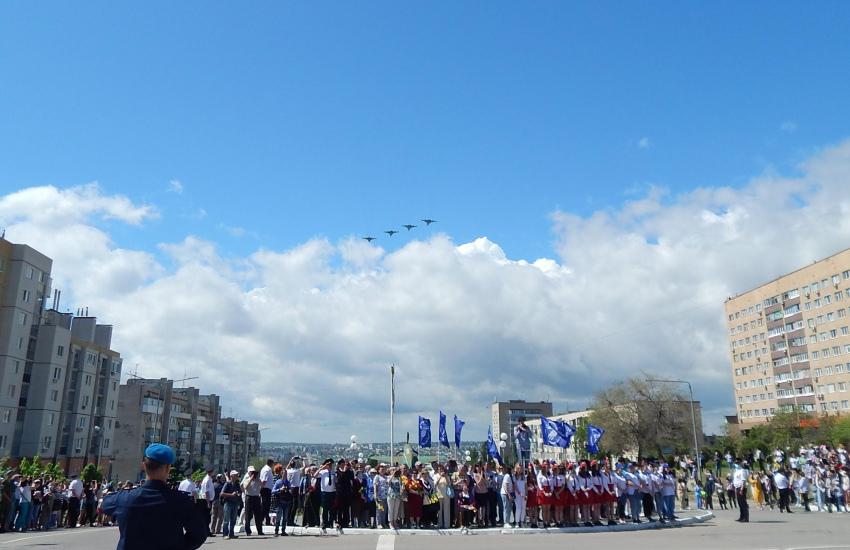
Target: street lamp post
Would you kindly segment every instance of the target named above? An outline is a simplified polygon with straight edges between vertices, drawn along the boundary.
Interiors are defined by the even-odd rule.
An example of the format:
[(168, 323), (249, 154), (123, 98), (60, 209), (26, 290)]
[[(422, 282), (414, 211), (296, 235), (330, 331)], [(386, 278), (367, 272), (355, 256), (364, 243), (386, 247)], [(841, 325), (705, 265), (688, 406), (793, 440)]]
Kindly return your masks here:
[(695, 409), (692, 388), (690, 381), (674, 380), (647, 379), (646, 382), (670, 383), (681, 384), (687, 384), (689, 391), (691, 404), (693, 432), (694, 436), (695, 454), (697, 465), (697, 471), (702, 466), (701, 463), (699, 451), (698, 436), (696, 428)]

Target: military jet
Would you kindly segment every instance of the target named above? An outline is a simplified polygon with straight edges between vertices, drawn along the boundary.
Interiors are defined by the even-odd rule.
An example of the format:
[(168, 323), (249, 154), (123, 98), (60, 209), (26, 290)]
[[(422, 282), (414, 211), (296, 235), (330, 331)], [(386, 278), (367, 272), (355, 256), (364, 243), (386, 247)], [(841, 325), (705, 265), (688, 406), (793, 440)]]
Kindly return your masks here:
[(377, 239), (374, 237), (364, 237), (361, 239), (366, 240), (367, 240), (367, 242), (371, 243), (371, 241)]
[(437, 221), (435, 220), (428, 219), (424, 219), (420, 221), (422, 221), (426, 223), (426, 225), (431, 225), (429, 224), (434, 223)]
[(390, 230), (388, 231), (383, 231), (386, 233), (391, 237), (396, 233), (398, 233), (398, 231)]
[(406, 228), (408, 231), (412, 229), (418, 227), (415, 225), (411, 225), (407, 224), (409, 225), (402, 225), (402, 227)]

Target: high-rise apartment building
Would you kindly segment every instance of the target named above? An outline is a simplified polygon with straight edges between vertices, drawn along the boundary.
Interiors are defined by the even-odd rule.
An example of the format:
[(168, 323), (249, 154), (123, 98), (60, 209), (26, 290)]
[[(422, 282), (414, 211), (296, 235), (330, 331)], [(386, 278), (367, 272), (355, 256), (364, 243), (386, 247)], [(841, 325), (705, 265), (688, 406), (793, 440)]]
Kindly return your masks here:
[(219, 398), (216, 394), (204, 395), (195, 387), (178, 388), (170, 379), (137, 379), (129, 379), (126, 385), (120, 385), (117, 421), (121, 425), (116, 435), (114, 471), (117, 478), (136, 480), (143, 476), (140, 466), (145, 448), (152, 443), (162, 443), (173, 447), (177, 459), (182, 459), (187, 467), (198, 461), (203, 465), (219, 463), (217, 458), (220, 416)]
[(242, 472), (246, 471), (252, 460), (259, 455), (260, 437), (260, 432), (258, 424), (229, 418), (222, 418), (219, 425), (217, 461), (218, 469), (225, 472), (234, 469)]
[(15, 244), (0, 238), (0, 382), (0, 453), (16, 463), (22, 458), (38, 455), (61, 465), (68, 472), (79, 472), (86, 463), (99, 461), (102, 466), (108, 465), (113, 435), (116, 403), (121, 366), (120, 354), (111, 350), (112, 326), (97, 324), (97, 318), (58, 312), (58, 293), (54, 293), (52, 307), (48, 310), (46, 301), (50, 296), (52, 260), (28, 246)]
[(792, 410), (797, 407), (813, 416), (850, 413), (850, 298), (850, 248), (728, 300), (725, 305), (738, 426), (743, 430), (766, 421), (778, 410)]

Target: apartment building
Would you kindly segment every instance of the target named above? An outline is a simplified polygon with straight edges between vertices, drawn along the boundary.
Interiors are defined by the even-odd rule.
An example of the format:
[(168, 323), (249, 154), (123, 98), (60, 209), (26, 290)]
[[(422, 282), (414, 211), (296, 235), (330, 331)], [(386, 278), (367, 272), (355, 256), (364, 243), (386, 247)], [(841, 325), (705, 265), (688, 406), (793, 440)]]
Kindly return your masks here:
[[(567, 448), (563, 448), (543, 445), (542, 429), (540, 416), (526, 420), (526, 424), (532, 433), (531, 460), (550, 460), (576, 462), (578, 458), (574, 444)], [(554, 421), (560, 420), (577, 428), (586, 425), (587, 420), (592, 412), (591, 408), (583, 411), (569, 412), (569, 413), (546, 417)]]
[(513, 430), (521, 417), (528, 419), (541, 416), (551, 417), (553, 413), (552, 404), (549, 402), (526, 402), (522, 400), (511, 400), (504, 402), (494, 402), (492, 406), (492, 428), (495, 439), (498, 439), (501, 433), (506, 433), (509, 437), (513, 438)]
[(725, 303), (730, 359), (733, 376), (736, 413), (739, 428), (745, 431), (752, 426), (766, 421), (779, 410), (790, 410), (797, 407), (813, 416), (850, 414), (850, 300), (850, 248), (731, 299)]
[(120, 353), (111, 350), (112, 326), (98, 324), (95, 317), (76, 316), (58, 311), (60, 293), (54, 291), (52, 307), (48, 309), (46, 302), (50, 298), (52, 260), (29, 246), (14, 244), (0, 237), (0, 367), (0, 453), (8, 457), (13, 464), (36, 455), (59, 464), (68, 472), (79, 472), (86, 463), (99, 461), (104, 468), (108, 465), (113, 435), (118, 383), (121, 367)]
[(192, 387), (175, 387), (174, 380), (135, 378), (120, 386), (117, 418), (120, 428), (116, 435), (114, 470), (116, 478), (136, 480), (143, 476), (140, 466), (145, 448), (152, 443), (162, 443), (173, 447), (177, 459), (181, 459), (188, 466), (194, 463), (217, 464), (217, 437), (219, 432), (220, 412), (219, 398), (216, 394), (202, 395), (199, 389)]
[(261, 440), (259, 427), (257, 423), (249, 423), (245, 421), (240, 421), (229, 417), (220, 419), (217, 441), (218, 449), (217, 453), (218, 459), (216, 463), (220, 471), (229, 471), (234, 469), (244, 473), (254, 458), (258, 457)]

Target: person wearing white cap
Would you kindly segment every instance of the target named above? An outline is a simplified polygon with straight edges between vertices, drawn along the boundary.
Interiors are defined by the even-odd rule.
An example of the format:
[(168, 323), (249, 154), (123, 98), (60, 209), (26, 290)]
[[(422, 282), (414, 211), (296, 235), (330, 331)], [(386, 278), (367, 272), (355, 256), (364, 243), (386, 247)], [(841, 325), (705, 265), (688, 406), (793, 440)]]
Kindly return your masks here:
[(222, 488), (220, 495), (224, 502), (223, 515), (224, 515), (223, 528), (224, 541), (233, 538), (237, 538), (234, 531), (237, 521), (239, 503), (242, 492), (242, 489), (238, 479), (239, 472), (233, 469), (230, 473), (230, 479)]
[(263, 535), (262, 526), (262, 502), (260, 495), (262, 485), (257, 470), (252, 466), (248, 466), (248, 478), (242, 484), (243, 492), (247, 495), (244, 526), (246, 535), (251, 536), (251, 532), (250, 523), (253, 516), (258, 535)]
[(191, 478), (193, 472), (191, 468), (184, 469), (184, 480), (182, 480), (178, 486), (178, 491), (186, 493), (193, 497), (193, 503), (194, 501), (194, 495), (196, 494), (194, 481)]

